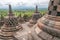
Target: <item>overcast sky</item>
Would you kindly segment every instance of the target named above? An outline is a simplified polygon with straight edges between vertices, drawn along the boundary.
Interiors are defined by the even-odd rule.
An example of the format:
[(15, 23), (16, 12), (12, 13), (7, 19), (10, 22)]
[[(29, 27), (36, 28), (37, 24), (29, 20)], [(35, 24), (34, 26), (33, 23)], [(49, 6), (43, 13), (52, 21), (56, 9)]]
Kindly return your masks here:
[(37, 4), (39, 5), (48, 6), (49, 0), (0, 0), (0, 7), (5, 6), (7, 4), (11, 4), (13, 6), (17, 6), (18, 5), (23, 6), (21, 5), (29, 6), (33, 6)]

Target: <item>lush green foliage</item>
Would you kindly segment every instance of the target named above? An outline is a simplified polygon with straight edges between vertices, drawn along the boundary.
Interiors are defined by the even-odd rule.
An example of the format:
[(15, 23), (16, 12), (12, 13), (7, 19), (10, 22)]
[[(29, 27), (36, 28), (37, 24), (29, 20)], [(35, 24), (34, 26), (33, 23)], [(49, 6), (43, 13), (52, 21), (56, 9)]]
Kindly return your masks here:
[[(29, 16), (29, 17), (33, 15), (32, 14), (36, 11), (32, 10), (13, 10), (13, 14), (14, 12), (15, 16), (19, 16), (20, 13), (23, 17), (25, 13), (26, 14)], [(8, 14), (8, 10), (0, 10), (0, 16), (2, 13), (3, 16), (7, 16)], [(47, 10), (41, 10), (39, 11), (42, 15), (46, 13)]]

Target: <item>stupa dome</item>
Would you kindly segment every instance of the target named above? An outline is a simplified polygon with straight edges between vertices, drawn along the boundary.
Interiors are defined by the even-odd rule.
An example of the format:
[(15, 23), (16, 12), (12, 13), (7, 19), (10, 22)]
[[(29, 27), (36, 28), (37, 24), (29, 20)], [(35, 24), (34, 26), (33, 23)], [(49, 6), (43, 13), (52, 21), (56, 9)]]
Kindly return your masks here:
[[(45, 37), (45, 40), (48, 40), (47, 37), (49, 38), (52, 37), (52, 39), (49, 40), (58, 40), (59, 39), (60, 40), (60, 0), (50, 0), (50, 2), (49, 2), (48, 13), (38, 20), (37, 25), (38, 28), (40, 28), (40, 30), (42, 30), (43, 31), (43, 35), (41, 35), (39, 34), (42, 37), (42, 36), (45, 35), (44, 33), (45, 31), (46, 35), (49, 35), (47, 37)], [(49, 36), (50, 35), (50, 36)], [(43, 38), (44, 38), (44, 37)], [(57, 39), (56, 38), (57, 38)]]

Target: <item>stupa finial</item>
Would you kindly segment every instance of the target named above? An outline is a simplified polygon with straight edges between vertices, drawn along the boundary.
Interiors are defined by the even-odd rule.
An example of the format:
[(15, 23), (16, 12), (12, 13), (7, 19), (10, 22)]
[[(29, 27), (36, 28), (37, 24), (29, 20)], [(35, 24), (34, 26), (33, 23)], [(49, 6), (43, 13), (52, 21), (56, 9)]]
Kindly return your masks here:
[(9, 4), (9, 14), (7, 15), (12, 16), (13, 16), (11, 4)]
[(38, 5), (36, 5), (36, 11), (34, 12), (38, 13)]

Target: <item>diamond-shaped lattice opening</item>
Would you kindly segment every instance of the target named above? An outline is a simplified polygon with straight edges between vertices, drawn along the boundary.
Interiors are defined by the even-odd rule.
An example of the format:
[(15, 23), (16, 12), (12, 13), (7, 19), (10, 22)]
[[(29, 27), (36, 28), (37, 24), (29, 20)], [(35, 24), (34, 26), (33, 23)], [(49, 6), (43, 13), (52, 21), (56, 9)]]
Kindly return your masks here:
[(53, 5), (54, 1), (53, 2), (52, 0), (51, 5)]
[(55, 6), (54, 5), (53, 10), (57, 10), (57, 6)]
[(51, 15), (51, 11), (50, 10), (48, 14)]
[(6, 19), (6, 25), (8, 25), (10, 27), (14, 27), (18, 25), (17, 19), (16, 18), (12, 18), (10, 19)]
[(57, 16), (60, 16), (60, 12), (57, 12)]

